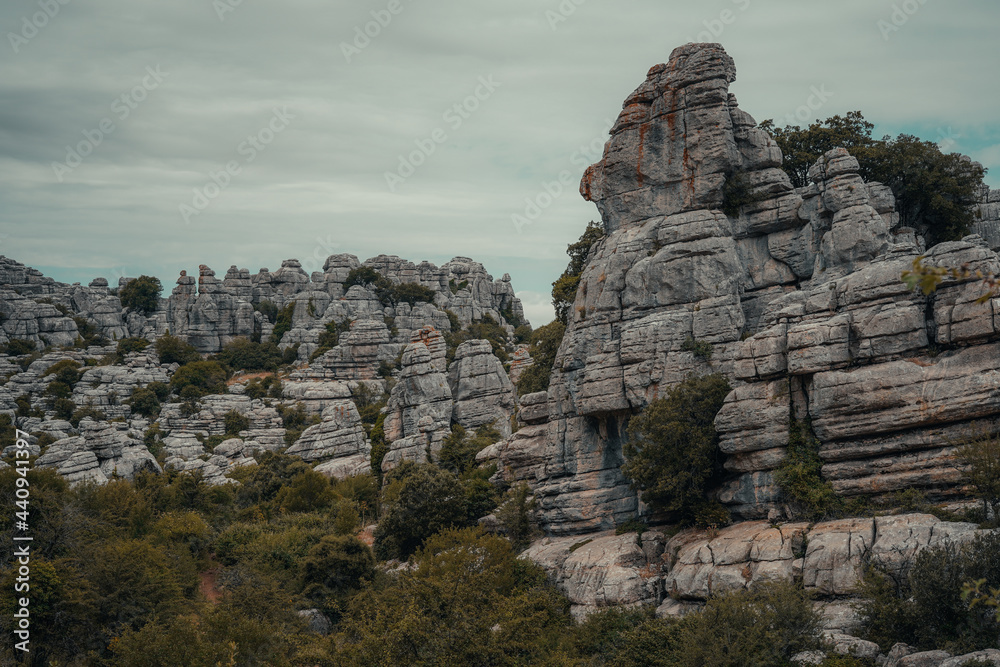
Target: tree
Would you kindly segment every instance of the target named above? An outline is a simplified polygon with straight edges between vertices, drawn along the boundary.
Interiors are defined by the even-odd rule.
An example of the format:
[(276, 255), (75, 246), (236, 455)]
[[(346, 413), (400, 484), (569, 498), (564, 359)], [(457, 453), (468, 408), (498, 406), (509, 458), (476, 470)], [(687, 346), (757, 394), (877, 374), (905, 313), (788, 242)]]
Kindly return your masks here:
[(188, 387), (193, 388), (187, 392), (187, 398), (197, 398), (210, 394), (227, 394), (226, 384), (227, 374), (223, 366), (214, 361), (194, 361), (181, 366), (170, 379), (170, 388), (179, 395)]
[(141, 415), (151, 419), (156, 417), (159, 413), (161, 408), (160, 402), (154, 391), (148, 388), (140, 388), (133, 391), (132, 395), (127, 402), (131, 409), (132, 413)]
[(533, 360), (533, 364), (523, 371), (517, 382), (517, 392), (519, 396), (531, 393), (547, 390), (549, 385), (557, 353), (566, 331), (566, 325), (558, 319), (531, 332), (529, 352)]
[(118, 295), (123, 307), (148, 317), (157, 310), (162, 289), (162, 285), (158, 278), (144, 275), (128, 282), (119, 290)]
[(475, 467), (476, 463), (476, 455), (483, 449), (503, 439), (500, 433), (490, 425), (482, 425), (471, 435), (461, 426), (457, 424), (452, 427), (450, 435), (446, 438), (439, 453), (438, 458), (440, 465), (445, 469), (460, 475)]
[(381, 560), (405, 559), (417, 550), (429, 536), (445, 528), (464, 525), (466, 518), (466, 502), (462, 486), (455, 475), (431, 464), (419, 464), (405, 462), (386, 475), (382, 516), (375, 533), (374, 551)]
[(135, 352), (140, 352), (146, 349), (150, 345), (149, 341), (144, 338), (138, 337), (128, 337), (118, 341), (116, 352), (120, 357), (124, 357), (129, 354)]
[(233, 370), (260, 371), (264, 370), (271, 371), (275, 370), (283, 361), (283, 356), (282, 352), (273, 341), (261, 342), (253, 342), (244, 337), (238, 337), (226, 344), (220, 352), (213, 358)]
[(371, 267), (363, 266), (353, 269), (349, 272), (344, 284), (344, 288), (345, 292), (353, 286), (358, 285), (365, 287), (373, 285), (382, 277), (380, 273)]
[(994, 524), (1000, 524), (1000, 438), (986, 434), (980, 434), (958, 451), (959, 458), (968, 468), (968, 476), (977, 497), (983, 501), (984, 518), (991, 516)]
[(416, 283), (402, 283), (395, 286), (393, 290), (393, 297), (396, 303), (407, 303), (412, 307), (418, 302), (434, 303), (435, 293), (432, 289)]
[(311, 586), (319, 586), (331, 593), (340, 594), (360, 588), (363, 582), (372, 579), (375, 574), (375, 562), (369, 547), (353, 536), (341, 536), (327, 535), (310, 550), (308, 556), (301, 562), (301, 571), (304, 588), (307, 592)]
[(552, 302), (556, 312), (557, 319), (565, 325), (568, 324), (570, 314), (583, 271), (589, 258), (592, 245), (605, 236), (602, 224), (590, 222), (578, 241), (569, 245), (566, 251), (570, 258), (570, 262), (561, 276), (553, 283)]
[(784, 155), (783, 167), (796, 187), (808, 186), (808, 169), (829, 149), (844, 147), (859, 161), (859, 173), (865, 180), (882, 182), (892, 189), (902, 224), (915, 228), (926, 237), (928, 245), (959, 239), (965, 235), (974, 220), (972, 210), (983, 184), (984, 167), (956, 153), (944, 154), (934, 142), (923, 141), (913, 135), (901, 134), (894, 139), (887, 135), (878, 141), (871, 136), (874, 125), (865, 120), (858, 110), (843, 116), (834, 116), (804, 129), (795, 125), (777, 129), (771, 120), (762, 123), (760, 127), (771, 133)]
[(167, 334), (156, 340), (154, 346), (161, 363), (166, 364), (177, 363), (182, 365), (194, 361), (200, 360), (201, 356), (195, 348), (184, 340), (178, 337)]
[(698, 377), (690, 377), (669, 390), (666, 397), (652, 401), (643, 412), (633, 418), (628, 428), (629, 437), (624, 446), (626, 461), (622, 470), (642, 496), (642, 500), (656, 510), (678, 513), (682, 521), (690, 522), (710, 504), (706, 497), (706, 491), (721, 471), (721, 455), (718, 449), (718, 437), (714, 427), (714, 419), (730, 389), (728, 381), (720, 374)]

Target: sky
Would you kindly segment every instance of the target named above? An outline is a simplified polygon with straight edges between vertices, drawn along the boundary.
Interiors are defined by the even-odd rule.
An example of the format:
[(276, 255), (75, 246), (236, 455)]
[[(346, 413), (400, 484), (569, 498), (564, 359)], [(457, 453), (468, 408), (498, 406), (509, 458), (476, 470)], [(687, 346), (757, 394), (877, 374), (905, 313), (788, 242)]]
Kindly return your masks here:
[(0, 252), (66, 283), (144, 274), (159, 276), (168, 294), (180, 271), (208, 264), (222, 277), (229, 266), (277, 269), (283, 259), (296, 258), (311, 272), (330, 254), (348, 252), (364, 259), (383, 253), (441, 264), (456, 256), (473, 257), (498, 278), (508, 272), (533, 326), (551, 320), (550, 286), (567, 264), (565, 250), (599, 214), (577, 191), (585, 166), (599, 159), (610, 123), (651, 66), (666, 61), (673, 47), (692, 41), (719, 41), (736, 61), (738, 76), (730, 91), (756, 120), (807, 122), (857, 109), (876, 125), (877, 135), (909, 132), (975, 158), (990, 169), (986, 182), (1000, 188), (1000, 87), (994, 81), (1000, 62), (1000, 4), (993, 0), (715, 0), (505, 0), (366, 0), (353, 2), (309, 0), (5, 0), (0, 12)]

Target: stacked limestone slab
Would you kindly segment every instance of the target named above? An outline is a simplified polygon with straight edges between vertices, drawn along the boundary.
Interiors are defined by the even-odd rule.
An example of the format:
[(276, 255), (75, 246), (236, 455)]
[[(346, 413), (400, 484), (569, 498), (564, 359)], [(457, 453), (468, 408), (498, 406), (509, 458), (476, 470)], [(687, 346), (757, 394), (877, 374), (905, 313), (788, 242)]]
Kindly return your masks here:
[[(884, 185), (862, 181), (857, 161), (841, 148), (830, 152), (811, 168), (809, 186), (795, 190), (781, 168), (782, 152), (728, 91), (736, 75), (734, 62), (718, 44), (690, 44), (675, 50), (668, 63), (651, 68), (644, 83), (626, 100), (601, 159), (582, 177), (581, 194), (599, 208), (607, 235), (594, 246), (581, 279), (571, 320), (558, 354), (546, 402), (546, 423), (509, 439), (496, 453), (505, 478), (531, 480), (546, 529), (555, 535), (611, 529), (644, 510), (620, 470), (628, 419), (689, 374), (724, 373), (734, 387), (717, 419), (730, 479), (716, 492), (738, 518), (761, 518), (784, 510), (772, 473), (786, 454), (790, 419), (810, 420), (820, 443), (825, 475), (843, 495), (879, 495), (914, 486), (939, 499), (965, 494), (954, 446), (975, 427), (992, 428), (1000, 413), (1000, 363), (995, 300), (977, 305), (981, 284), (947, 282), (930, 298), (907, 289), (900, 276), (924, 252), (930, 264), (1000, 270), (996, 254), (979, 235), (927, 249), (913, 230), (900, 227), (891, 192)], [(732, 194), (742, 189), (756, 196), (733, 207)], [(984, 226), (994, 209), (984, 202)]]

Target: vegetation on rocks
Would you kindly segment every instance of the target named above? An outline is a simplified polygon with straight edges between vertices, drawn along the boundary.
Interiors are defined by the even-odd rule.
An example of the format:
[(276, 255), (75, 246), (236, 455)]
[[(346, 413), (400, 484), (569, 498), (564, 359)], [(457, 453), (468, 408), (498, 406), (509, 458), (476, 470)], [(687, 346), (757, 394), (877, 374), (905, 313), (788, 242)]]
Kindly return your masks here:
[(135, 279), (128, 281), (117, 293), (123, 307), (147, 317), (157, 310), (162, 289), (161, 281), (155, 277), (143, 275)]

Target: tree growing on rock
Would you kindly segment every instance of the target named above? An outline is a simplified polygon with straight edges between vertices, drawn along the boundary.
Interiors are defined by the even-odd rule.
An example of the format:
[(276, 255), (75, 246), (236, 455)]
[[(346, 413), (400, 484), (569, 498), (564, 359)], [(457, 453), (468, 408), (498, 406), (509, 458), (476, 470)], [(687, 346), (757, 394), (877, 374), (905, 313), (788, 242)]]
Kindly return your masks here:
[(690, 377), (669, 390), (666, 397), (652, 401), (644, 411), (632, 419), (628, 429), (629, 437), (624, 446), (626, 461), (622, 469), (644, 501), (655, 510), (673, 513), (683, 522), (716, 523), (714, 519), (724, 512), (719, 504), (708, 499), (705, 494), (721, 472), (722, 457), (718, 447), (718, 438), (713, 421), (730, 389), (728, 381), (719, 374), (697, 377)]
[(582, 274), (590, 255), (591, 247), (599, 240), (604, 237), (604, 229), (600, 223), (590, 222), (578, 241), (569, 245), (566, 251), (570, 258), (570, 262), (561, 276), (553, 283), (552, 296), (552, 302), (556, 312), (557, 319), (567, 326)]
[(157, 310), (162, 289), (162, 285), (158, 278), (150, 276), (143, 275), (128, 282), (119, 290), (118, 295), (123, 307), (147, 317)]

